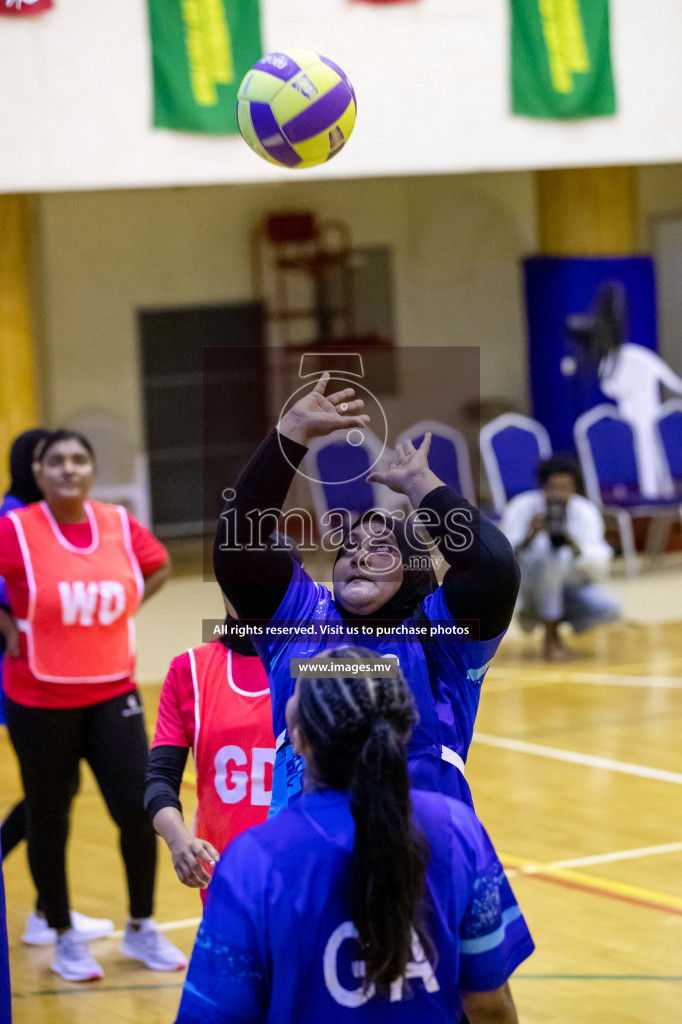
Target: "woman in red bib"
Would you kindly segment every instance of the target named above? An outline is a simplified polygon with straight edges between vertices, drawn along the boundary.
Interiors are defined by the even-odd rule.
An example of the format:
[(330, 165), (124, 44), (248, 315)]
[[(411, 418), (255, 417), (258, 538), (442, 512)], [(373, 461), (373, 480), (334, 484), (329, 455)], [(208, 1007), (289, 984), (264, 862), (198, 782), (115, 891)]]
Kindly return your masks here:
[(157, 843), (142, 803), (148, 751), (141, 701), (134, 680), (134, 614), (141, 601), (158, 591), (168, 577), (171, 567), (165, 548), (121, 507), (86, 501), (94, 476), (95, 456), (87, 439), (75, 432), (61, 430), (48, 435), (33, 470), (45, 500), (13, 512), (0, 522), (0, 574), (5, 578), (9, 601), (20, 632), (19, 653), (4, 662), (5, 703), (9, 733), (20, 763), (27, 810), (29, 864), (49, 926), (58, 932), (52, 968), (67, 980), (78, 981), (101, 976), (103, 972), (71, 925), (65, 866), (65, 855), (71, 797), (80, 759), (87, 759), (112, 817), (120, 831), (120, 844), (128, 881), (130, 913), (121, 951), (159, 971), (185, 967), (185, 957), (159, 932), (152, 918)]
[[(268, 678), (249, 637), (239, 635), (241, 626), (228, 612), (220, 639), (191, 649), (173, 660), (161, 692), (158, 717), (147, 774), (146, 806), (155, 828), (168, 845), (178, 878), (187, 886), (200, 889), (203, 902), (211, 876), (209, 871), (230, 841), (242, 831), (265, 820), (270, 805), (275, 748)], [(197, 810), (192, 833), (184, 823), (179, 795), (183, 772), (190, 747), (193, 751), (197, 784)]]

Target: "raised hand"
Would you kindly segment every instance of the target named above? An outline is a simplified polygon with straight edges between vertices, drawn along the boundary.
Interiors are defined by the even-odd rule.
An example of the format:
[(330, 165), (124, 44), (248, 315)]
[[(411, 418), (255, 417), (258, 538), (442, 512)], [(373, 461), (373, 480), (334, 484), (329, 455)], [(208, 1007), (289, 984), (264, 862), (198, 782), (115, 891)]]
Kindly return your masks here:
[(363, 400), (354, 398), (354, 389), (349, 387), (329, 395), (324, 394), (331, 375), (325, 371), (311, 392), (300, 398), (282, 418), (277, 426), (279, 433), (306, 446), (314, 438), (328, 435), (339, 429), (364, 428), (369, 422), (369, 415), (359, 413), (364, 406)]
[(430, 469), (428, 463), (428, 455), (431, 443), (431, 433), (427, 431), (419, 448), (415, 448), (412, 441), (408, 440), (396, 446), (396, 457), (387, 470), (371, 472), (365, 480), (369, 483), (379, 483), (390, 487), (393, 491), (407, 495), (415, 509), (426, 494), (443, 483)]

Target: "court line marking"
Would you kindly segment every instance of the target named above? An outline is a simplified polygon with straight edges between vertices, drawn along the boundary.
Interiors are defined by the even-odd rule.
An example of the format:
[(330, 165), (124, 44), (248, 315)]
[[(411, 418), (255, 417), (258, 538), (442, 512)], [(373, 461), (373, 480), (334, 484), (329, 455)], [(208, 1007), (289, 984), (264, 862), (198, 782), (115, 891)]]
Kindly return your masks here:
[[(676, 672), (678, 668), (682, 668), (682, 657), (678, 656), (664, 655), (643, 660), (621, 664), (615, 663), (608, 665), (602, 665), (602, 669), (605, 673), (611, 671), (615, 673), (624, 674), (647, 672), (654, 674), (666, 673), (670, 671)], [(549, 671), (553, 672), (579, 673), (583, 670), (574, 663), (567, 663), (562, 668), (556, 667)], [(517, 671), (516, 665), (502, 664), (496, 665), (494, 671)], [(545, 670), (542, 664), (535, 663), (531, 661), (528, 665), (529, 671), (540, 672)], [(575, 661), (586, 661), (585, 657), (581, 656)], [(587, 669), (591, 673), (595, 669)]]
[(663, 675), (622, 675), (614, 673), (571, 673), (566, 681), (588, 685), (638, 687), (657, 689), (682, 689), (682, 682), (679, 677)]
[[(643, 660), (613, 666), (614, 669), (623, 672), (629, 672), (641, 670), (655, 670), (657, 666), (663, 666), (667, 669), (671, 668), (674, 669), (678, 666), (682, 666), (682, 657), (676, 656), (664, 656), (659, 658), (652, 658), (645, 661)], [(668, 623), (668, 625), (679, 625), (678, 621), (675, 623)]]
[(578, 752), (551, 747), (484, 733), (475, 731), (473, 740), (485, 745), (581, 765), (666, 782), (682, 785), (682, 773), (679, 773)]
[(545, 866), (553, 869), (577, 867), (634, 859), (648, 856), (682, 851), (682, 841), (641, 848), (617, 851), (603, 854), (552, 862)]
[(39, 997), (74, 995), (92, 995), (116, 992), (165, 990), (172, 989), (177, 990), (182, 988), (185, 980), (174, 983), (166, 983), (143, 985), (132, 985), (116, 986), (106, 985), (100, 986), (95, 978), (94, 982), (89, 983), (89, 987), (39, 990), (32, 992), (11, 992), (12, 999), (25, 999)]
[(525, 689), (554, 686), (567, 682), (566, 677), (548, 678), (544, 677), (532, 678), (516, 678), (510, 677), (506, 679), (487, 679), (484, 683), (485, 693), (489, 695), (499, 693), (513, 692)]
[(579, 974), (527, 974), (515, 972), (513, 976), (514, 981), (521, 980), (606, 980), (629, 981), (649, 981), (682, 982), (682, 976), (635, 975)]
[(537, 865), (525, 858), (499, 853), (503, 865), (518, 869), (510, 874), (513, 876), (552, 882), (595, 894), (678, 915), (682, 915), (682, 898), (677, 897), (642, 887), (566, 868), (554, 868), (550, 865)]
[[(682, 681), (678, 676), (664, 675), (629, 675), (617, 673), (601, 672), (549, 671), (541, 674), (539, 669), (506, 669), (497, 667), (490, 672), (493, 678), (485, 684), (486, 692), (494, 692), (498, 689), (509, 689), (514, 675), (520, 672), (527, 677), (530, 671), (531, 677), (518, 680), (518, 688), (535, 687), (545, 685), (556, 685), (560, 683), (571, 683), (589, 685), (660, 689), (682, 689)], [(502, 672), (506, 677), (498, 681), (495, 677)]]
[[(87, 988), (42, 990), (31, 992), (11, 992), (12, 999), (26, 999), (39, 997), (110, 994), (117, 992), (170, 990), (177, 990), (183, 987), (184, 981), (173, 984), (144, 985), (100, 986), (96, 983)], [(597, 981), (633, 981), (682, 982), (682, 976), (637, 975), (577, 974), (528, 974), (515, 972), (513, 976), (515, 982), (525, 980), (566, 980)]]
[[(184, 929), (182, 928), (197, 927), (201, 922), (203, 917), (196, 917), (177, 921), (173, 921), (162, 923), (157, 923), (157, 928), (161, 931), (170, 931)], [(112, 939), (122, 938), (124, 934), (124, 929), (119, 929), (108, 934), (103, 938)]]

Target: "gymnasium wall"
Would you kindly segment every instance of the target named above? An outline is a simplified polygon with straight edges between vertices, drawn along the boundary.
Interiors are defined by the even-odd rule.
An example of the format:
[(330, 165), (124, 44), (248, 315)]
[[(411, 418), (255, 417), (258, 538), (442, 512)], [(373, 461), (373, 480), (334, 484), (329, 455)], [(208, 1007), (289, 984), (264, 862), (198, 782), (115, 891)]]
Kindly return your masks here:
[[(338, 0), (261, 0), (264, 48), (308, 47), (333, 56), (350, 75), (358, 93), (359, 115), (354, 137), (341, 158), (306, 173), (307, 179), (439, 173), (618, 163), (673, 162), (682, 159), (679, 105), (682, 83), (679, 41), (682, 36), (682, 7), (677, 0), (612, 0), (612, 49), (619, 101), (618, 116), (576, 123), (539, 122), (510, 116), (508, 78), (508, 3), (504, 0), (430, 0), (387, 8)], [(7, 99), (1, 112), (0, 191), (38, 191), (254, 181), (280, 182), (289, 174), (257, 159), (237, 137), (211, 138), (156, 131), (150, 128), (150, 69), (145, 0), (98, 3), (88, 0), (61, 0), (49, 14), (32, 19), (3, 19), (0, 35), (0, 94)]]
[(535, 249), (535, 218), (532, 174), (517, 173), (334, 182), (293, 183), (284, 188), (268, 185), (45, 194), (39, 200), (39, 241), (42, 308), (39, 336), (46, 418), (53, 423), (64, 422), (77, 414), (99, 408), (124, 418), (136, 447), (143, 440), (136, 309), (159, 306), (244, 301), (253, 297), (250, 273), (250, 234), (265, 214), (274, 210), (311, 209), (322, 219), (343, 219), (350, 225), (353, 246), (389, 246), (393, 255), (395, 340), (402, 345), (472, 345), (481, 347), (482, 393), (488, 397), (504, 397), (523, 408), (526, 403), (526, 364), (519, 259)]

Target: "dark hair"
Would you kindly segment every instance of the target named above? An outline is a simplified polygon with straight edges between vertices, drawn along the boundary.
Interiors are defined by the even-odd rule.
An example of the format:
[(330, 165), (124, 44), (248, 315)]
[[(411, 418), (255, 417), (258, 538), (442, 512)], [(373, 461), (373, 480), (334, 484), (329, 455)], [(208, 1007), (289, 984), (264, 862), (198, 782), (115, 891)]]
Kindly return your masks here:
[(92, 458), (94, 464), (96, 459), (93, 447), (89, 441), (84, 435), (77, 431), (68, 429), (58, 429), (48, 434), (36, 456), (37, 460), (41, 463), (44, 462), (48, 450), (56, 444), (63, 441), (75, 440), (82, 445)]
[[(411, 956), (413, 929), (429, 958), (435, 953), (425, 925), (425, 871), (429, 855), (428, 842), (413, 824), (406, 756), (406, 742), (417, 717), (410, 689), (402, 675), (393, 679), (357, 676), (300, 680), (298, 718), (322, 782), (333, 789), (350, 791), (355, 838), (348, 878), (350, 908), (366, 964), (364, 983), (365, 991), (373, 984), (383, 990), (403, 975)], [(377, 654), (356, 646), (326, 651), (321, 657), (347, 662), (374, 660)]]
[(544, 487), (551, 475), (560, 474), (572, 475), (578, 493), (583, 493), (584, 487), (582, 475), (579, 467), (576, 461), (569, 456), (555, 455), (541, 462), (537, 469), (537, 480), (540, 486)]
[(9, 457), (10, 485), (7, 494), (16, 498), (25, 505), (42, 500), (42, 494), (33, 476), (32, 467), (33, 462), (50, 432), (42, 427), (25, 431), (16, 437), (11, 445)]

